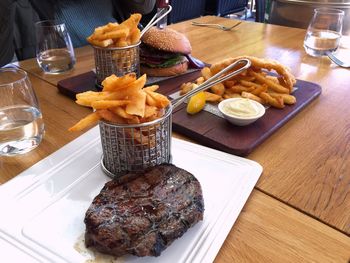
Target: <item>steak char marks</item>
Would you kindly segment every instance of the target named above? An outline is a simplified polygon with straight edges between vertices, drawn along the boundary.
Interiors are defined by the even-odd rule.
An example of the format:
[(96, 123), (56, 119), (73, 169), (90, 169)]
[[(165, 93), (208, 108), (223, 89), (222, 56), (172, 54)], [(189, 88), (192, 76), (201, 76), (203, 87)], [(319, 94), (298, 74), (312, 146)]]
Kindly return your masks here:
[(204, 203), (200, 184), (196, 178), (188, 172), (171, 164), (163, 164), (151, 168), (140, 174), (130, 173), (122, 177), (120, 181), (114, 180), (107, 182), (99, 194), (95, 198), (86, 213), (84, 221), (86, 225), (85, 242), (87, 247), (92, 247), (101, 252), (117, 256), (128, 254), (139, 256), (157, 256), (176, 239), (180, 237), (191, 227), (199, 221), (203, 219)]

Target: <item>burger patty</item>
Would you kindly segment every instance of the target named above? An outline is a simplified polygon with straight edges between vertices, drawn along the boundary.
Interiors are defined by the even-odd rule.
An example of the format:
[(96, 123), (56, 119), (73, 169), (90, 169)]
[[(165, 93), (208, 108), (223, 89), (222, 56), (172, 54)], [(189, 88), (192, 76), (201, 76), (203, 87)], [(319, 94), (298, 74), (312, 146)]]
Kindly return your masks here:
[(100, 252), (118, 256), (126, 254), (132, 254), (138, 256), (157, 256), (176, 239), (180, 237), (191, 227), (199, 221), (203, 219), (204, 203), (200, 184), (196, 178), (188, 172), (171, 164), (163, 164), (151, 168), (142, 173), (131, 173), (123, 176), (121, 182), (113, 181), (107, 182), (99, 194), (94, 199), (86, 213), (84, 221), (86, 225), (85, 243), (87, 247), (93, 247)]
[(140, 62), (142, 66), (146, 66), (152, 68), (164, 68), (171, 67), (178, 64), (189, 61), (186, 58), (183, 54), (164, 51), (156, 49), (144, 44), (142, 44), (140, 50)]
[(147, 57), (162, 58), (166, 59), (170, 58), (176, 54), (179, 54), (176, 52), (172, 52), (160, 50), (152, 47), (143, 43), (142, 43), (140, 47), (140, 56), (143, 57)]

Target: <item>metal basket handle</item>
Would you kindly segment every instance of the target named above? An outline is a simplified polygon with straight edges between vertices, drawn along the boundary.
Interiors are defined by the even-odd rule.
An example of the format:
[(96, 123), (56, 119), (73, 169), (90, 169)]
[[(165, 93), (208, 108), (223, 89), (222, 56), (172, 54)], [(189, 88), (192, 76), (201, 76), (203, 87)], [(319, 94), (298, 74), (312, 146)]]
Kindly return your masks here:
[[(153, 26), (168, 14), (172, 11), (172, 6), (168, 4), (167, 9), (162, 9), (161, 12), (155, 14), (154, 16), (144, 28), (141, 32), (140, 38)], [(162, 11), (166, 10), (165, 11), (165, 12)]]
[[(171, 101), (172, 104), (174, 109), (180, 105), (182, 103), (188, 98), (192, 96), (201, 91), (203, 91), (209, 88), (214, 85), (224, 81), (242, 72), (247, 69), (251, 66), (251, 63), (249, 59), (241, 59), (236, 61), (229, 65), (213, 76), (194, 89), (182, 96)], [(242, 64), (244, 62), (244, 66), (226, 75), (223, 74), (225, 73), (233, 68), (238, 65)]]

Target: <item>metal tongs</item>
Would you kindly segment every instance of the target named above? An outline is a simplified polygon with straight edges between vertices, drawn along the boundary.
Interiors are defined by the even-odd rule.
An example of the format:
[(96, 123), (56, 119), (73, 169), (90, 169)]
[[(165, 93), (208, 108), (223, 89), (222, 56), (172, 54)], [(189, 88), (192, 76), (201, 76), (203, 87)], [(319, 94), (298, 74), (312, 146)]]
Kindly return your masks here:
[(161, 10), (161, 12), (155, 14), (151, 20), (149, 22), (144, 28), (141, 32), (141, 34), (140, 38), (153, 26), (157, 23), (168, 14), (172, 11), (172, 6), (170, 5), (168, 5), (166, 10), (165, 8)]
[[(188, 98), (196, 94), (201, 91), (203, 91), (209, 88), (214, 85), (224, 81), (231, 78), (232, 77), (239, 74), (250, 67), (252, 65), (251, 64), (250, 60), (246, 59), (241, 59), (234, 62), (213, 76), (194, 89), (182, 96), (171, 101), (173, 108), (176, 108)], [(225, 75), (225, 73), (229, 71), (234, 68), (240, 64), (244, 64), (242, 67)]]

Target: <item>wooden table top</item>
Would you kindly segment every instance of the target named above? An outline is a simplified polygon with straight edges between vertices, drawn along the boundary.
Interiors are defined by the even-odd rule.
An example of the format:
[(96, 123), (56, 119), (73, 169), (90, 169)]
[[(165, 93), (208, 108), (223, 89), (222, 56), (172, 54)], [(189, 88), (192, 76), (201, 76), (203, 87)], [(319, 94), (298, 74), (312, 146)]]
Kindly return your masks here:
[[(302, 46), (305, 30), (249, 22), (245, 22), (232, 31), (223, 31), (215, 29), (191, 26), (190, 20), (171, 26), (179, 31), (185, 33), (191, 42), (194, 56), (208, 63), (214, 63), (228, 57), (242, 55), (250, 55), (273, 58), (290, 67), (297, 78), (317, 83), (322, 86), (322, 95), (274, 134), (247, 157), (260, 163), (265, 168), (256, 188), (217, 257), (217, 262), (230, 262), (238, 258), (254, 261), (257, 257), (270, 261), (280, 261), (347, 262), (350, 258), (350, 169), (350, 137), (347, 129), (350, 125), (348, 102), (350, 98), (347, 87), (350, 82), (350, 75), (348, 70), (337, 67), (326, 58), (314, 58), (306, 55)], [(33, 164), (78, 136), (80, 133), (69, 133), (65, 130), (87, 113), (88, 109), (75, 105), (73, 101), (58, 93), (55, 84), (61, 79), (87, 72), (95, 66), (90, 46), (76, 49), (77, 63), (73, 71), (60, 75), (46, 75), (41, 72), (34, 59), (18, 62), (18, 66), (33, 74), (31, 80), (39, 98), (46, 126), (46, 135), (42, 144), (29, 155), (19, 158), (0, 158), (0, 184), (5, 182)], [(195, 21), (228, 24), (235, 23), (231, 20), (210, 16), (197, 19)]]

